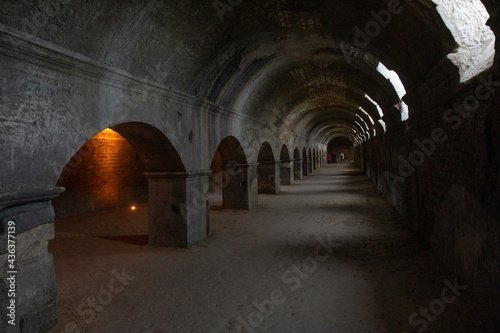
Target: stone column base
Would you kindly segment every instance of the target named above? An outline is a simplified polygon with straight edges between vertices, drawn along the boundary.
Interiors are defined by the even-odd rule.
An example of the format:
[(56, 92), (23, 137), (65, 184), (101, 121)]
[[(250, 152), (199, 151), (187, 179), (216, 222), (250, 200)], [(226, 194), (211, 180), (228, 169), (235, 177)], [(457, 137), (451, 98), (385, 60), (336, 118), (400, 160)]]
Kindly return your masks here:
[(303, 178), (303, 171), (302, 167), (303, 163), (301, 158), (297, 158), (299, 159), (294, 159), (293, 166), (293, 172), (294, 180), (302, 180)]
[(253, 165), (232, 163), (232, 164), (222, 165), (224, 175), (224, 179), (228, 179), (223, 187), (223, 209), (232, 209), (251, 210), (257, 207), (258, 199), (257, 168), (258, 164)]
[(210, 170), (195, 172), (149, 172), (145, 173), (149, 183), (149, 232), (148, 237), (150, 245), (164, 246), (189, 247), (202, 240), (208, 235), (209, 223), (209, 209), (206, 198), (206, 193), (208, 186), (208, 178)]
[(275, 161), (266, 161), (262, 162), (259, 162), (258, 169), (258, 194), (278, 194), (280, 191), (280, 169), (279, 162)]
[[(7, 328), (14, 328), (13, 332), (35, 332), (46, 331), (57, 323), (57, 294), (53, 256), (48, 251), (48, 241), (54, 238), (54, 210), (50, 203), (53, 199), (63, 192), (65, 188), (54, 188), (25, 192), (0, 194), (0, 220), (1, 224), (0, 245), (0, 306), (0, 327)], [(11, 299), (15, 299), (15, 326), (10, 326), (7, 306), (10, 305)], [(12, 236), (10, 244), (15, 244), (15, 261), (12, 261), (11, 253), (7, 252), (9, 236), (9, 230)], [(11, 288), (11, 282), (6, 279), (15, 276), (15, 298), (10, 298), (7, 291)]]
[(284, 159), (286, 160), (281, 160), (280, 167), (280, 177), (281, 185), (290, 185), (293, 183), (294, 177), (294, 161), (289, 159)]

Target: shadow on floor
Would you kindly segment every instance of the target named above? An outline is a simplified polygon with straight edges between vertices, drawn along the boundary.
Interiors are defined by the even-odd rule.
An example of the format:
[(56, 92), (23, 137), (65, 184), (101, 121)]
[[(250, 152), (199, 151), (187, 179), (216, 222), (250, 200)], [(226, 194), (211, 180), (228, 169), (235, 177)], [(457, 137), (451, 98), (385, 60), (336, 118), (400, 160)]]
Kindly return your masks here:
[(100, 236), (97, 238), (120, 242), (122, 243), (134, 245), (140, 245), (140, 246), (149, 244), (148, 243), (148, 235), (127, 235), (123, 236)]

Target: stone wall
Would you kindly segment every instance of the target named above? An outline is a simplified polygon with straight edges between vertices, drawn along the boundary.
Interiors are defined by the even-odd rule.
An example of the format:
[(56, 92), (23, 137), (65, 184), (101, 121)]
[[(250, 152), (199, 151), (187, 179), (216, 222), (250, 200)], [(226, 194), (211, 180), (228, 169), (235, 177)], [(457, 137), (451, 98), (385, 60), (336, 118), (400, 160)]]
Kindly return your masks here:
[(500, 192), (500, 139), (498, 135), (500, 128), (500, 99), (492, 87), (485, 82), (497, 82), (495, 74), (486, 73), (466, 84), (452, 85), (446, 91), (438, 85), (413, 100), (417, 93), (409, 91), (410, 109), (410, 118), (406, 124), (388, 129), (387, 133), (356, 147), (357, 164), (361, 165), (380, 191), (387, 197), (400, 213), (408, 218), (408, 222), (431, 247), (448, 269), (463, 280), (492, 314), (500, 314), (500, 267), (499, 263), (500, 253)]
[[(0, 327), (6, 332), (43, 332), (55, 325), (57, 318), (57, 299), (53, 257), (48, 251), (48, 241), (54, 237), (54, 210), (50, 204), (50, 200), (61, 193), (61, 189), (54, 189), (50, 190), (24, 192), (15, 194), (0, 194), (0, 221), (1, 225), (0, 242), (0, 298)], [(9, 261), (9, 254), (7, 250), (9, 221), (14, 224), (13, 228), (15, 239), (15, 262)], [(15, 293), (15, 319), (6, 315), (12, 313), (7, 308), (11, 303), (11, 292)], [(17, 273), (13, 282), (6, 279), (13, 276), (7, 272), (13, 268)], [(14, 319), (15, 326), (6, 323)]]

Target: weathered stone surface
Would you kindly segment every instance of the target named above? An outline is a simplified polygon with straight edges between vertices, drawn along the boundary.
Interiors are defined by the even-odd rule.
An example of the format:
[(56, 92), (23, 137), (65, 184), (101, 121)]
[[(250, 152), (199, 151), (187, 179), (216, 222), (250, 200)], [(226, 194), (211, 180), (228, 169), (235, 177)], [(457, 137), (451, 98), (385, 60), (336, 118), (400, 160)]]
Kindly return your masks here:
[[(498, 85), (493, 73), (460, 87), (450, 87), (451, 95), (448, 91), (441, 93), (448, 83), (438, 71), (434, 71), (428, 81), (434, 81), (430, 88), (422, 89), (426, 98), (412, 100), (409, 110), (419, 110), (412, 114), (406, 126), (394, 127), (382, 137), (377, 137), (356, 148), (355, 154), (358, 165), (363, 165), (365, 171), (375, 183), (377, 187), (401, 213), (408, 218), (409, 225), (425, 240), (430, 243), (443, 263), (469, 285), (472, 292), (486, 305), (485, 310), (495, 316), (500, 309), (498, 282), (500, 278), (498, 255), (500, 247), (498, 240), (500, 236), (498, 206), (500, 191), (498, 173), (500, 162), (498, 132), (500, 120), (495, 109), (499, 103), (497, 95), (488, 93), (487, 82)], [(478, 100), (477, 104), (471, 110), (463, 101)], [(489, 85), (490, 93), (497, 89)]]
[(467, 81), (479, 74), (492, 67), (495, 55), (495, 34), (486, 25), (489, 15), (480, 0), (432, 0), (438, 5), (437, 9), (449, 29), (452, 33), (459, 47), (456, 51), (448, 56), (451, 61), (459, 68), (462, 82)]
[(259, 162), (258, 169), (258, 194), (278, 194), (280, 191), (280, 167), (279, 162), (273, 161), (265, 161)]
[(293, 166), (294, 174), (294, 178), (295, 180), (299, 180), (303, 179), (303, 175), (302, 164), (303, 166), (302, 159), (300, 158), (296, 159), (294, 159)]
[(229, 176), (227, 185), (223, 188), (223, 207), (226, 209), (238, 209), (251, 210), (256, 208), (258, 200), (258, 190), (257, 169), (257, 165), (246, 165), (232, 164), (230, 165), (223, 165), (224, 171), (228, 172)]
[[(16, 241), (16, 288), (16, 326), (9, 329), (13, 332), (19, 331), (23, 332), (46, 331), (57, 322), (57, 301), (54, 266), (52, 255), (47, 253), (47, 247), (48, 241), (54, 237), (54, 225), (52, 223), (43, 225), (17, 236)], [(2, 278), (2, 290), (7, 285), (6, 278), (11, 275), (6, 275), (7, 269), (7, 254), (0, 255), (0, 267), (2, 267), (0, 274)], [(8, 300), (6, 294), (2, 293), (1, 304), (5, 305)], [(2, 306), (1, 314), (3, 321), (6, 317), (6, 307)], [(9, 327), (4, 320), (1, 327)]]
[(56, 188), (44, 190), (13, 193), (9, 193), (4, 195), (0, 195), (0, 220), (2, 225), (0, 237), (0, 254), (4, 254), (6, 250), (7, 234), (7, 225), (10, 220), (16, 222), (16, 234), (20, 235), (25, 232), (33, 229), (41, 225), (49, 223), (53, 223), (54, 217), (54, 212), (53, 208), (50, 204), (50, 200), (63, 192), (64, 188)]
[[(148, 173), (191, 173), (209, 169), (213, 164), (238, 166), (238, 172), (220, 180), (224, 209), (255, 209), (259, 192), (280, 192), (280, 168), (281, 152), (294, 150), (293, 177), (298, 180), (317, 169), (328, 143), (340, 137), (357, 146), (353, 156), (379, 189), (425, 240), (432, 242), (445, 264), (477, 287), (473, 291), (488, 302), (490, 310), (497, 309), (500, 293), (491, 281), (499, 281), (497, 227), (500, 197), (500, 156), (499, 133), (498, 62), (491, 69), (493, 37), (484, 23), (487, 15), (480, 3), (493, 15), (488, 24), (496, 35), (499, 31), (498, 7), (494, 1), (396, 1), (360, 0), (329, 2), (267, 1), (229, 2), (229, 11), (219, 12), (210, 1), (69, 1), (65, 0), (31, 1), (5, 0), (0, 2), (0, 218), (1, 222), (0, 255), (5, 256), (5, 222), (16, 220), (19, 237), (25, 237), (24, 268), (20, 281), (31, 296), (24, 295), (21, 315), (24, 331), (43, 330), (56, 319), (53, 266), (45, 247), (55, 215), (48, 202), (61, 192), (55, 188), (64, 168), (87, 141), (109, 127), (118, 132), (131, 144)], [(159, 243), (189, 246), (206, 237), (209, 224), (206, 202), (207, 180), (203, 176), (184, 179), (183, 183), (161, 188), (150, 186), (150, 201), (159, 220), (186, 207), (187, 220), (175, 219), (150, 233), (161, 235)], [(406, 91), (405, 97), (379, 69), (381, 64), (398, 75)], [(409, 108), (409, 120), (401, 122), (401, 97)], [(446, 221), (443, 213), (454, 209), (453, 221)], [(275, 164), (259, 171), (257, 165), (271, 161)], [(166, 237), (169, 226), (175, 229), (177, 237)], [(489, 68), (476, 80), (462, 81)], [(470, 51), (456, 55), (457, 46)], [(265, 156), (260, 154), (264, 142), (267, 146)], [(447, 27), (453, 17), (456, 29)]]
[(279, 171), (280, 177), (280, 184), (283, 185), (290, 185), (293, 183), (294, 177), (294, 169), (293, 171), (294, 165), (294, 161), (292, 160), (281, 160), (280, 163), (280, 173)]

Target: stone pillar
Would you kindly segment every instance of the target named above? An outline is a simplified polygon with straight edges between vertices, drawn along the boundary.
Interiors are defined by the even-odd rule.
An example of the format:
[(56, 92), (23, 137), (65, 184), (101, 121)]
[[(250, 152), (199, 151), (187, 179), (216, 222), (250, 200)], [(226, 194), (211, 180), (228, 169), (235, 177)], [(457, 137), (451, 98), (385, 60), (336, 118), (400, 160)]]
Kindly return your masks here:
[(313, 155), (313, 162), (312, 164), (313, 170), (317, 170), (318, 169), (318, 165), (317, 156), (315, 155)]
[[(0, 306), (0, 327), (9, 327), (13, 328), (12, 332), (35, 332), (46, 331), (57, 323), (57, 296), (54, 264), (52, 254), (48, 253), (48, 241), (54, 238), (54, 210), (50, 203), (55, 198), (64, 191), (63, 187), (25, 192), (0, 194), (0, 221), (1, 225), (0, 234)], [(15, 326), (8, 325), (9, 320), (7, 307), (10, 302), (7, 291), (11, 288), (11, 283), (6, 279), (15, 276), (15, 314)], [(8, 243), (15, 246), (15, 261), (11, 261), (14, 257), (9, 258)], [(9, 243), (9, 232), (11, 236)]]
[(308, 158), (307, 156), (302, 158), (302, 170), (303, 176), (308, 176), (309, 174), (309, 163)]
[(232, 209), (251, 210), (257, 207), (258, 201), (257, 164), (253, 165), (243, 164), (233, 164), (222, 165), (224, 174), (223, 179), (223, 209)]
[(294, 180), (302, 180), (303, 178), (302, 160), (301, 158), (297, 158), (293, 160), (293, 176)]
[(309, 174), (313, 172), (313, 158), (314, 157), (310, 156), (308, 158), (308, 172)]
[(280, 161), (263, 161), (258, 163), (258, 194), (278, 194), (280, 191)]
[(281, 185), (290, 185), (293, 183), (294, 177), (294, 160), (286, 159), (282, 160), (281, 159), (280, 169), (280, 173)]
[(149, 172), (145, 173), (149, 183), (149, 217), (149, 244), (160, 246), (189, 247), (207, 237), (209, 225), (209, 209), (206, 198), (206, 192), (208, 188), (208, 177), (211, 170), (206, 171), (192, 172)]

